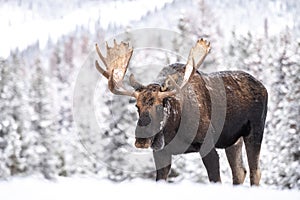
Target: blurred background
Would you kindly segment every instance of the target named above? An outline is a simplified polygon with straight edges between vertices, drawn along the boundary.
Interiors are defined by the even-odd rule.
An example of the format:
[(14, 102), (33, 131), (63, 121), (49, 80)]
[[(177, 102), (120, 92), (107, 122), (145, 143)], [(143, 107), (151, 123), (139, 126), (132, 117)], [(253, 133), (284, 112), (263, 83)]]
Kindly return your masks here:
[[(300, 2), (296, 0), (272, 0), (268, 1), (254, 0), (189, 0), (185, 1), (177, 0), (85, 0), (50, 1), (36, 0), (0, 0), (0, 169), (0, 179), (6, 180), (12, 177), (23, 177), (40, 176), (46, 179), (54, 180), (59, 177), (89, 176), (118, 182), (138, 178), (154, 180), (155, 174), (149, 165), (143, 165), (136, 161), (134, 165), (123, 156), (125, 150), (133, 149), (133, 131), (137, 118), (133, 100), (109, 96), (105, 80), (99, 87), (95, 96), (99, 129), (95, 130), (85, 127), (78, 129), (72, 113), (73, 105), (73, 94), (77, 76), (84, 63), (94, 62), (95, 57), (91, 56), (95, 43), (101, 43), (117, 34), (126, 33), (130, 42), (130, 31), (139, 28), (155, 27), (175, 31), (183, 37), (174, 38), (172, 49), (180, 54), (183, 48), (193, 44), (186, 44), (182, 38), (187, 37), (195, 41), (202, 36), (212, 42), (212, 50), (201, 69), (205, 72), (224, 70), (245, 70), (265, 84), (269, 93), (269, 108), (261, 155), (262, 185), (280, 189), (300, 189), (300, 18)], [(170, 176), (170, 182), (180, 182), (184, 180), (200, 183), (208, 183), (206, 172), (198, 154), (190, 154), (176, 158)], [(132, 65), (145, 61), (148, 63), (159, 62), (162, 66), (170, 63), (184, 61), (176, 55), (160, 54), (145, 51), (143, 55), (135, 57)], [(224, 152), (220, 150), (222, 178), (224, 182), (231, 183), (231, 173)], [(155, 42), (163, 42), (164, 38), (161, 38)], [(134, 167), (139, 173), (131, 172)], [(137, 74), (142, 73), (136, 69)]]

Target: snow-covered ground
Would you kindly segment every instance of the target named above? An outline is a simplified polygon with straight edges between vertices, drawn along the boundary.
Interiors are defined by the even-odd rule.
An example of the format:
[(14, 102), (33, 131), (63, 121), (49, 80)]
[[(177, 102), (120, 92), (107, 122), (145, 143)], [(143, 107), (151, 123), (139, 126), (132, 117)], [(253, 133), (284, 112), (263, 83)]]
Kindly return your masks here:
[(183, 182), (176, 184), (157, 183), (149, 181), (135, 180), (130, 182), (114, 183), (106, 180), (102, 180), (82, 178), (60, 178), (56, 181), (47, 181), (43, 179), (31, 178), (13, 178), (12, 180), (0, 182), (0, 199), (19, 200), (19, 199), (28, 200), (26, 199), (35, 200), (49, 200), (70, 199), (74, 200), (79, 199), (86, 199), (86, 200), (107, 198), (108, 199), (141, 199), (145, 200), (150, 199), (161, 199), (165, 198), (170, 199), (201, 199), (205, 198), (212, 199), (229, 199), (233, 200), (238, 199), (248, 200), (259, 199), (279, 199), (300, 200), (300, 191), (292, 190), (274, 190), (261, 187), (255, 188), (251, 188), (247, 186), (237, 186), (214, 184), (203, 185), (190, 182)]

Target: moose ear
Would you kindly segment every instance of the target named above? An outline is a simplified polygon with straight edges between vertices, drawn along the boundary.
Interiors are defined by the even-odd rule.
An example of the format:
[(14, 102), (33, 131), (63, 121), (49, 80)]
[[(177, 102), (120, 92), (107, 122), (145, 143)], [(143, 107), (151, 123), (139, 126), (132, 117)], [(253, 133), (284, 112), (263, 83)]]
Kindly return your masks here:
[(138, 82), (135, 78), (133, 74), (131, 74), (129, 78), (130, 84), (135, 90), (140, 90), (144, 88), (145, 88), (145, 86)]
[(160, 88), (160, 92), (164, 92), (168, 90), (168, 87), (166, 83), (163, 83), (161, 87)]
[[(167, 76), (169, 77), (165, 80), (160, 89), (161, 92), (164, 92), (169, 90), (173, 90), (174, 88), (174, 87), (171, 81), (169, 76)], [(173, 80), (177, 81), (178, 79), (178, 74), (171, 74), (173, 75), (169, 75), (174, 79)]]

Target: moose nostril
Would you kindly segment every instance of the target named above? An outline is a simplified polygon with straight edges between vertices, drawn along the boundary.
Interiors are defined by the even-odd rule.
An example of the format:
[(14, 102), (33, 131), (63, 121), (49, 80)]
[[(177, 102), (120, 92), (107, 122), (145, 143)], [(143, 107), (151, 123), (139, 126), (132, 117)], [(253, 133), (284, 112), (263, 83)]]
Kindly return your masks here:
[(142, 113), (138, 121), (138, 126), (146, 126), (150, 124), (151, 123), (151, 119), (149, 113), (150, 112), (146, 112)]

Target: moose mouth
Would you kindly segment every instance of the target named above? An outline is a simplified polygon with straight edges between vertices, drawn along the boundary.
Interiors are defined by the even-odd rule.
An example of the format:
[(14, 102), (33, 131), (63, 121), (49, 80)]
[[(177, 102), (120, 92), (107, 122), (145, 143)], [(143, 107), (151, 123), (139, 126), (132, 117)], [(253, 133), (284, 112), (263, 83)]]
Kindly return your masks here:
[(136, 148), (140, 148), (145, 149), (149, 148), (152, 144), (153, 143), (153, 139), (154, 137), (150, 138), (136, 138), (135, 145)]
[(164, 138), (162, 132), (160, 132), (155, 135), (155, 136), (148, 138), (136, 138), (135, 144), (136, 148), (139, 148), (146, 149), (150, 147), (155, 151), (161, 150), (164, 146)]

